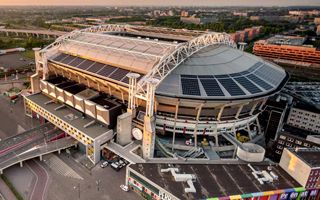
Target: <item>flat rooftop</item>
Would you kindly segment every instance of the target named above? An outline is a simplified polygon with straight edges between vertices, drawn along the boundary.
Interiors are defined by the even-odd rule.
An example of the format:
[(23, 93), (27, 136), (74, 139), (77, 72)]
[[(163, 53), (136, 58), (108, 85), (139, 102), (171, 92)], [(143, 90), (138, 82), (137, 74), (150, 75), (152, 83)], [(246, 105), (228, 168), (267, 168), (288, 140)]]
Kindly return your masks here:
[(271, 44), (286, 45), (301, 46), (303, 45), (306, 39), (304, 37), (292, 36), (277, 35), (275, 36), (270, 38), (265, 41), (269, 44)]
[[(194, 183), (197, 193), (185, 193), (184, 190), (187, 186), (186, 182), (175, 182), (170, 172), (161, 173), (161, 169), (166, 169), (170, 167), (166, 164), (159, 164), (141, 163), (128, 166), (155, 183), (159, 186), (165, 189), (180, 199), (201, 199), (219, 197), (223, 197), (235, 195), (247, 195), (249, 198), (255, 195), (252, 193), (298, 188), (302, 186), (297, 182), (279, 166), (272, 166), (272, 171), (280, 178), (272, 183), (266, 183), (262, 185), (255, 178), (252, 174), (252, 170), (245, 164), (177, 164), (173, 166), (179, 169), (179, 173), (192, 174), (196, 175), (196, 180)], [(267, 170), (269, 164), (251, 164), (258, 171)]]
[[(318, 107), (317, 109), (320, 110), (320, 82), (290, 82), (284, 87), (297, 98), (307, 103), (312, 104)], [(315, 109), (313, 108), (312, 108), (313, 110)]]
[(94, 119), (88, 116), (84, 117), (82, 113), (66, 105), (65, 107), (55, 110), (55, 109), (65, 104), (53, 102), (51, 103), (45, 103), (51, 101), (52, 99), (45, 95), (41, 93), (40, 93), (32, 95), (26, 96), (26, 98), (30, 100), (50, 113), (54, 115), (63, 121), (69, 124), (85, 134), (91, 138), (94, 139), (103, 134), (109, 131), (109, 129), (103, 125), (97, 122), (85, 128), (84, 126), (89, 123), (93, 121)]
[(296, 155), (301, 159), (305, 161), (309, 166), (314, 167), (320, 167), (320, 148), (290, 148), (289, 150)]

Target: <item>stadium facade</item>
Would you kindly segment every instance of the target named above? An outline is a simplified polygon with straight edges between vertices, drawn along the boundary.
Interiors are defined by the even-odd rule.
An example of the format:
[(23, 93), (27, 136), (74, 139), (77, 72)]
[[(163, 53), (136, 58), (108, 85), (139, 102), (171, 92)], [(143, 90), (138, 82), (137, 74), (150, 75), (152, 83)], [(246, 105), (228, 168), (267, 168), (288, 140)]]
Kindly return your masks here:
[[(116, 137), (117, 145), (124, 146), (131, 143), (140, 143), (132, 140), (141, 139), (140, 147), (142, 160), (155, 158), (155, 148), (170, 157), (188, 155), (180, 152), (184, 150), (195, 156), (202, 144), (208, 143), (213, 146), (219, 147), (221, 143), (221, 136), (235, 138), (239, 132), (245, 133), (249, 141), (261, 134), (261, 129), (257, 118), (269, 96), (279, 92), (288, 79), (288, 75), (283, 69), (272, 63), (237, 49), (237, 45), (224, 33), (205, 32), (121, 25), (103, 25), (75, 31), (61, 37), (44, 49), (35, 49), (36, 61), (36, 72), (31, 78), (32, 94), (25, 97), (26, 113), (31, 116), (40, 116), (54, 124), (79, 141), (83, 146), (89, 159), (95, 164), (100, 160), (101, 149)], [(131, 138), (132, 128), (136, 128), (135, 139)], [(184, 140), (190, 141), (186, 147)]]

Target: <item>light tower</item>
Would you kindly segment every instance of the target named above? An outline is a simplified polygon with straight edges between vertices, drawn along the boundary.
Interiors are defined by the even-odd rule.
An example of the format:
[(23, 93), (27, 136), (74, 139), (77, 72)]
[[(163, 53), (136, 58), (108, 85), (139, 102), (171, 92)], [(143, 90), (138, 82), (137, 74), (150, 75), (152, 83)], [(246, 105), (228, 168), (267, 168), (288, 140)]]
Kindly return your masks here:
[(154, 101), (156, 85), (159, 83), (159, 79), (157, 79), (152, 78), (148, 80), (147, 84), (147, 88), (146, 109), (146, 114), (144, 118), (143, 142), (143, 158), (146, 159), (152, 158), (154, 154), (155, 137), (156, 131), (155, 133), (155, 128), (154, 107)]
[(139, 74), (135, 73), (129, 73), (126, 75), (129, 79), (129, 89), (128, 106), (127, 111), (132, 114), (132, 118), (134, 118), (136, 114), (135, 110), (136, 104), (136, 100), (135, 96), (137, 88), (137, 80), (140, 76)]

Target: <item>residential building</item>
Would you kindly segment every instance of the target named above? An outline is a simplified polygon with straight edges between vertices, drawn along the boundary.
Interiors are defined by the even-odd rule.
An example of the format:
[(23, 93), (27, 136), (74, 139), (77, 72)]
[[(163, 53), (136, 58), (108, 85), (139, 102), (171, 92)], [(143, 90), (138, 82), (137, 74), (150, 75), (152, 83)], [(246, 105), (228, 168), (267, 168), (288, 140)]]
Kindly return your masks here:
[(315, 108), (305, 105), (297, 104), (291, 108), (289, 114), (287, 121), (287, 124), (294, 127), (310, 131), (316, 133), (320, 134), (320, 111), (319, 111)]
[(306, 189), (313, 189), (320, 188), (320, 148), (301, 148), (295, 147), (297, 148), (285, 148), (282, 154), (281, 159), (279, 165), (298, 182)]
[(316, 49), (315, 47), (304, 45), (305, 39), (304, 37), (288, 36), (278, 35), (265, 40), (260, 40), (255, 42), (253, 50), (254, 54), (260, 56), (267, 58), (274, 59), (278, 59), (298, 62), (320, 64), (320, 50)]

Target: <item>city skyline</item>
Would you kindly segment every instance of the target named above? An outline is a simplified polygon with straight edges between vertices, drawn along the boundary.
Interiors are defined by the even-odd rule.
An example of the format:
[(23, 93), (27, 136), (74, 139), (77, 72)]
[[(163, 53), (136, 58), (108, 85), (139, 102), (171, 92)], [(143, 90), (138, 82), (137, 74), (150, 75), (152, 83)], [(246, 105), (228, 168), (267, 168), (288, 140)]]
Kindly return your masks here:
[(235, 0), (226, 1), (218, 0), (202, 0), (195, 3), (191, 0), (164, 0), (160, 2), (152, 0), (133, 0), (129, 1), (121, 0), (111, 0), (107, 1), (103, 0), (46, 0), (42, 1), (38, 0), (3, 0), (0, 2), (0, 6), (9, 5), (70, 5), (94, 5), (92, 6), (101, 5), (129, 6), (131, 5), (144, 6), (174, 6), (172, 5), (181, 6), (301, 6), (305, 5), (314, 6), (320, 6), (320, 1), (316, 0), (308, 0), (304, 1), (294, 0), (272, 0), (263, 2), (252, 0), (241, 0), (243, 1)]

